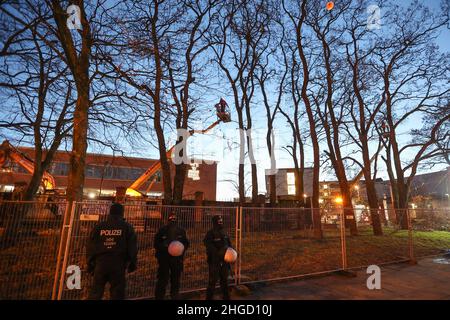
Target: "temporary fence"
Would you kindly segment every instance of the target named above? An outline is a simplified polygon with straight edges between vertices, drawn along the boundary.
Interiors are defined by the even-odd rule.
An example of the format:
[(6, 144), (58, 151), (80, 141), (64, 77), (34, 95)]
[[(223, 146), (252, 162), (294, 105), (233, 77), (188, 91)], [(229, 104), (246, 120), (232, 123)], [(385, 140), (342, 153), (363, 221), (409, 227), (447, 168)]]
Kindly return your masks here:
[[(184, 270), (181, 281), (181, 291), (187, 291), (201, 289), (206, 286), (207, 274), (206, 255), (203, 240), (206, 233), (212, 226), (211, 221), (213, 215), (222, 215), (226, 232), (234, 239), (236, 227), (236, 208), (196, 207), (141, 205), (125, 205), (125, 217), (128, 222), (133, 225), (137, 234), (138, 244), (138, 271), (128, 275), (127, 284), (127, 297), (131, 299), (140, 298), (150, 298), (154, 296), (154, 289), (156, 284), (157, 266), (153, 244), (155, 235), (160, 227), (167, 222), (168, 214), (174, 211), (178, 217), (178, 224), (186, 230), (190, 245), (186, 253), (184, 261)], [(66, 275), (60, 273), (59, 287), (55, 295), (56, 299), (83, 299), (87, 298), (92, 277), (85, 272), (86, 260), (86, 245), (90, 232), (95, 224), (107, 217), (109, 205), (97, 205), (95, 209), (90, 205), (83, 203), (77, 203), (74, 207), (73, 219), (67, 246), (66, 256), (61, 264), (61, 270), (66, 270), (68, 266), (83, 266), (81, 288), (80, 290), (70, 290), (65, 284)]]
[(6, 202), (0, 203), (0, 298), (5, 299), (51, 299), (52, 287), (60, 239), (62, 220), (66, 205), (65, 203)]
[[(186, 230), (191, 245), (186, 253), (181, 284), (181, 292), (202, 290), (207, 286), (208, 268), (203, 240), (206, 233), (212, 226), (213, 215), (221, 215), (224, 220), (224, 227), (238, 253), (238, 259), (231, 267), (230, 284), (238, 284), (285, 279), (385, 263), (410, 260), (423, 256), (440, 253), (450, 246), (450, 210), (407, 210), (331, 209), (216, 207), (171, 206), (151, 205), (140, 202), (125, 205), (125, 218), (136, 230), (138, 242), (138, 270), (127, 275), (127, 299), (153, 298), (157, 276), (157, 265), (153, 245), (155, 233), (167, 220), (169, 214), (174, 211), (178, 217), (178, 224)], [(86, 299), (93, 278), (86, 271), (86, 245), (92, 229), (97, 223), (106, 219), (111, 203), (106, 201), (89, 201), (68, 203), (14, 202), (0, 201), (0, 299)], [(383, 235), (374, 235), (372, 222), (375, 218), (380, 220)], [(349, 211), (357, 227), (357, 233), (349, 231)], [(80, 276), (79, 286), (74, 279), (77, 271)], [(320, 228), (313, 223), (320, 218)], [(109, 295), (106, 289), (105, 298)]]

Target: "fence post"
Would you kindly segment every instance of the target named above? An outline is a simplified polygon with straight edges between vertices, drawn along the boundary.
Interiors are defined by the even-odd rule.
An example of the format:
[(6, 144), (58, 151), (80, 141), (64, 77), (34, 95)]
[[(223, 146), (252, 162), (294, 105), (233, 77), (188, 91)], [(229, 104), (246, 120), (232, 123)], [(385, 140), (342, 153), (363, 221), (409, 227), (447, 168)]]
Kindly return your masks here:
[(408, 237), (409, 255), (410, 263), (412, 264), (416, 264), (416, 261), (414, 255), (414, 249), (413, 236), (413, 232), (411, 216), (409, 212), (409, 209), (406, 209), (407, 218), (408, 224)]
[(77, 203), (73, 201), (69, 202), (67, 211), (69, 212), (69, 225), (64, 225), (67, 229), (67, 234), (65, 243), (64, 254), (63, 262), (60, 276), (58, 292), (57, 296), (57, 300), (61, 300), (64, 282), (65, 276), (65, 271), (67, 267), (67, 262), (70, 245), (72, 229), (76, 206)]
[(57, 256), (56, 266), (55, 270), (53, 287), (52, 291), (52, 295), (51, 299), (54, 300), (56, 299), (57, 293), (59, 275), (61, 264), (61, 260), (63, 253), (64, 244), (66, 239), (66, 231), (69, 227), (68, 222), (70, 219), (70, 214), (71, 206), (70, 202), (68, 202), (65, 209), (63, 218), (63, 222), (61, 226), (59, 246)]
[(243, 211), (241, 206), (238, 206), (236, 210), (237, 217), (236, 218), (238, 228), (236, 229), (237, 231), (237, 241), (239, 250), (238, 253), (238, 259), (236, 267), (237, 267), (237, 274), (236, 285), (240, 284), (241, 280), (241, 267), (242, 247), (242, 228), (243, 226), (242, 221)]
[[(235, 216), (235, 242), (236, 250), (238, 253), (239, 256), (240, 254), (240, 252), (238, 240), (238, 234), (239, 224), (238, 226), (239, 218), (239, 207), (236, 207)], [(234, 272), (235, 278), (234, 276), (235, 287), (238, 283), (238, 264), (236, 261), (234, 268)]]
[(346, 236), (345, 221), (345, 217), (344, 210), (342, 207), (340, 214), (340, 222), (341, 242), (341, 249), (342, 265), (342, 269), (345, 270), (347, 269), (347, 264), (346, 245)]

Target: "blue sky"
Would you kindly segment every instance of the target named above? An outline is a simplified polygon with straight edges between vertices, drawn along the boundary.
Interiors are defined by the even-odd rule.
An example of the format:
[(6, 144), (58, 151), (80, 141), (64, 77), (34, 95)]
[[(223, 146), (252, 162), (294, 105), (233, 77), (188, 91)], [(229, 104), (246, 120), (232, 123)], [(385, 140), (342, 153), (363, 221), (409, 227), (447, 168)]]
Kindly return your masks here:
[[(237, 192), (235, 186), (227, 180), (237, 180), (237, 171), (239, 160), (239, 151), (236, 147), (238, 140), (237, 122), (233, 122), (226, 124), (221, 124), (207, 135), (196, 135), (190, 139), (190, 154), (195, 157), (201, 157), (218, 161), (218, 169), (217, 198), (227, 200), (237, 196)], [(255, 152), (258, 169), (259, 193), (266, 192), (264, 173), (270, 166), (265, 140), (266, 130), (266, 118), (264, 110), (261, 106), (253, 115), (254, 125), (253, 135)], [(275, 126), (277, 168), (293, 167), (292, 157), (282, 148), (291, 143), (291, 131), (282, 115), (278, 115)], [(207, 128), (215, 119), (213, 105), (218, 101), (220, 97), (224, 97), (228, 102), (232, 102), (231, 92), (224, 78), (218, 73), (214, 87), (221, 88), (215, 92), (211, 92), (204, 97), (203, 102), (208, 104), (211, 110), (211, 114), (202, 114), (202, 119), (192, 126), (196, 129)], [(142, 156), (157, 158), (158, 154), (157, 150), (144, 144), (134, 146), (123, 146), (125, 150), (131, 147), (129, 155)], [(410, 139), (409, 132), (421, 119), (413, 118), (399, 129), (399, 140), (405, 142)], [(450, 51), (450, 33), (448, 29), (442, 32), (437, 41), (443, 51)], [(306, 152), (306, 166), (312, 166), (311, 147), (307, 141)], [(321, 180), (335, 180), (334, 173), (321, 172)], [(426, 1), (433, 10), (440, 10), (439, 1)], [(378, 176), (384, 179), (388, 179), (386, 169), (380, 166)], [(355, 176), (359, 171), (359, 167), (355, 166), (348, 174), (349, 178)], [(168, 145), (173, 143), (176, 137), (174, 132)], [(439, 170), (445, 168), (445, 164), (434, 168), (433, 170)], [(236, 119), (235, 114), (232, 107), (232, 118)], [(406, 6), (412, 1), (403, 1)], [(249, 175), (246, 183), (250, 185)], [(381, 17), (384, 10), (381, 6)], [(222, 82), (224, 86), (216, 86)], [(325, 150), (323, 144), (321, 150)]]
[[(230, 199), (238, 195), (235, 188), (228, 180), (237, 180), (237, 172), (239, 156), (237, 145), (238, 137), (237, 122), (232, 122), (227, 124), (221, 124), (207, 136), (197, 135), (190, 140), (191, 154), (195, 157), (202, 155), (207, 159), (212, 159), (218, 161), (218, 170), (217, 199)], [(254, 125), (253, 133), (255, 153), (258, 167), (259, 193), (265, 193), (264, 171), (270, 167), (265, 139), (266, 131), (266, 118), (264, 109), (262, 105), (253, 115)], [(211, 80), (218, 89), (214, 92), (210, 92), (203, 97), (202, 103), (206, 104), (212, 113), (205, 113), (201, 115), (202, 119), (192, 126), (196, 129), (205, 128), (215, 121), (213, 106), (218, 101), (220, 97), (224, 97), (228, 102), (232, 101), (228, 84), (223, 76), (219, 73)], [(282, 115), (279, 114), (275, 124), (276, 158), (278, 168), (293, 167), (292, 157), (282, 148), (291, 143), (291, 131)], [(132, 156), (158, 158), (158, 152), (155, 147), (146, 142), (136, 141), (135, 145), (124, 144), (123, 149), (126, 155)], [(442, 31), (437, 41), (442, 51), (450, 52), (450, 31), (447, 29)], [(415, 126), (420, 119), (413, 119), (401, 128), (399, 136), (405, 141), (409, 139), (408, 131)], [(311, 167), (311, 147), (307, 141), (306, 152), (306, 165)], [(425, 1), (434, 10), (440, 10), (439, 0)], [(101, 149), (89, 147), (89, 152), (104, 153), (112, 153), (107, 149)], [(322, 171), (321, 180), (334, 179), (334, 175)], [(387, 179), (386, 171), (381, 167), (378, 176)], [(354, 171), (349, 173), (350, 178), (355, 175), (359, 169), (355, 167)], [(175, 134), (174, 132), (168, 145), (169, 146), (174, 142)], [(445, 168), (445, 164), (433, 169), (436, 170)], [(411, 0), (402, 1), (406, 6)], [(235, 114), (232, 109), (232, 117), (236, 120)], [(383, 10), (381, 6), (381, 19), (383, 15)], [(256, 97), (257, 101), (261, 101), (261, 97)], [(379, 32), (383, 32), (383, 27)]]

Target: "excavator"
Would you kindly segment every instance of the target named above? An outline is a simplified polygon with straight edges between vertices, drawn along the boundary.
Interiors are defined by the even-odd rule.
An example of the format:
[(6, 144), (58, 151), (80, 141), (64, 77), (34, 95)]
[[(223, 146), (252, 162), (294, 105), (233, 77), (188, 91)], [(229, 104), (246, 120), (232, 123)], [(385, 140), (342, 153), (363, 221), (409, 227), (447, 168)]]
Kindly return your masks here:
[[(145, 196), (146, 193), (150, 191), (152, 187), (156, 180), (156, 174), (161, 168), (161, 162), (157, 161), (149, 168), (137, 179), (128, 187), (126, 191), (126, 195), (132, 197), (140, 197)], [(208, 127), (202, 130), (190, 130), (190, 136), (197, 133), (202, 134), (206, 133), (215, 127), (221, 122), (227, 123), (231, 121), (230, 112), (229, 107), (226, 102), (222, 97), (219, 102), (215, 105), (216, 113), (218, 119)], [(166, 155), (169, 160), (172, 156), (175, 145), (167, 150)], [(139, 191), (147, 181), (150, 181), (145, 193)]]
[[(16, 163), (22, 167), (32, 175), (34, 171), (34, 162), (26, 155), (10, 144), (9, 140), (4, 140), (0, 147), (0, 169), (5, 169), (10, 166), (12, 162)], [(45, 171), (42, 178), (42, 183), (45, 191), (50, 191), (55, 189), (56, 185), (54, 177), (49, 173)]]

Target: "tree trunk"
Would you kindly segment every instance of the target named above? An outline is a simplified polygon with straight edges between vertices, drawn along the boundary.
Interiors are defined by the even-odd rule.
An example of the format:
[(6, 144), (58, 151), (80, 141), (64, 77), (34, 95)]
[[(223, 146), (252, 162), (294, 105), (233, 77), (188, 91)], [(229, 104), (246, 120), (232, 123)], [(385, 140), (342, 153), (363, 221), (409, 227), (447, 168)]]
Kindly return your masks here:
[(253, 204), (257, 204), (258, 202), (258, 183), (257, 172), (257, 168), (255, 163), (251, 164), (251, 170), (252, 188), (252, 202)]
[(92, 42), (92, 37), (89, 22), (87, 19), (83, 1), (76, 1), (75, 4), (79, 6), (82, 29), (80, 33), (81, 41), (81, 48), (77, 50), (75, 42), (67, 25), (67, 16), (65, 10), (62, 9), (60, 2), (56, 0), (52, 0), (52, 4), (53, 16), (58, 28), (58, 36), (65, 53), (68, 65), (71, 71), (76, 84), (77, 94), (77, 99), (74, 113), (73, 126), (72, 152), (70, 156), (70, 170), (68, 179), (67, 198), (70, 201), (80, 201), (83, 197), (83, 189), (85, 174), (85, 161), (87, 149), (88, 113), (90, 105), (89, 93), (90, 89), (90, 84), (89, 71)]
[(84, 80), (84, 85), (77, 85), (78, 97), (74, 114), (74, 127), (72, 143), (72, 152), (70, 156), (70, 170), (68, 178), (67, 197), (68, 201), (81, 201), (83, 198), (83, 189), (85, 177), (85, 162), (87, 150), (88, 113), (90, 101), (89, 100), (89, 79), (86, 73)]
[(303, 49), (302, 38), (302, 25), (305, 20), (307, 15), (306, 8), (306, 1), (303, 1), (301, 8), (301, 16), (300, 20), (296, 26), (296, 34), (297, 46), (302, 63), (303, 75), (303, 81), (301, 89), (301, 96), (305, 106), (308, 118), (311, 140), (313, 147), (313, 180), (312, 187), (313, 185), (312, 200), (312, 207), (317, 209), (313, 211), (314, 237), (320, 240), (323, 236), (321, 226), (321, 216), (319, 208), (319, 192), (320, 158), (320, 149), (316, 129), (316, 124), (308, 95), (309, 73), (308, 62)]
[(383, 234), (380, 217), (378, 213), (379, 206), (376, 191), (375, 184), (372, 178), (371, 169), (371, 161), (369, 158), (367, 140), (365, 137), (363, 142), (362, 140), (363, 150), (363, 156), (364, 166), (363, 171), (365, 179), (366, 188), (366, 192), (369, 204), (370, 210), (371, 219), (374, 235), (381, 235)]
[[(239, 159), (238, 180), (239, 200), (240, 204), (245, 203), (245, 170), (244, 166), (245, 156), (245, 133), (243, 127), (243, 122), (242, 111), (238, 106), (236, 109), (238, 114), (239, 134), (239, 138), (240, 142), (239, 147), (240, 151)], [(234, 100), (238, 101), (237, 98)]]
[[(268, 129), (266, 137), (266, 142), (270, 159), (271, 167), (270, 165), (269, 184), (269, 189), (270, 203), (273, 207), (277, 202), (276, 181), (276, 161), (274, 151), (274, 141), (272, 141), (272, 137), (273, 131), (272, 123), (269, 118), (268, 120)], [(268, 118), (271, 115), (269, 114), (268, 114)]]
[(377, 198), (375, 186), (373, 181), (370, 176), (369, 172), (369, 177), (365, 177), (366, 189), (366, 191), (368, 199), (370, 209), (371, 219), (374, 235), (382, 235), (383, 233), (381, 224), (381, 220), (379, 215), (378, 200)]
[(42, 180), (43, 175), (43, 171), (41, 170), (36, 170), (36, 166), (35, 165), (35, 169), (26, 190), (25, 189), (24, 200), (27, 201), (32, 201), (35, 196), (38, 190)]
[(276, 175), (269, 175), (269, 187), (270, 203), (272, 206), (276, 205), (277, 201), (276, 184)]
[(343, 168), (338, 167), (337, 173), (339, 172), (340, 179), (338, 176), (342, 199), (342, 205), (344, 209), (345, 223), (346, 227), (350, 228), (350, 235), (358, 235), (355, 216), (351, 200), (352, 199), (352, 195), (351, 191), (350, 186), (345, 176), (342, 176), (346, 172), (342, 173)]
[(175, 172), (173, 188), (173, 204), (178, 205), (181, 203), (183, 196), (183, 192), (186, 174), (186, 164), (180, 164), (175, 166)]

